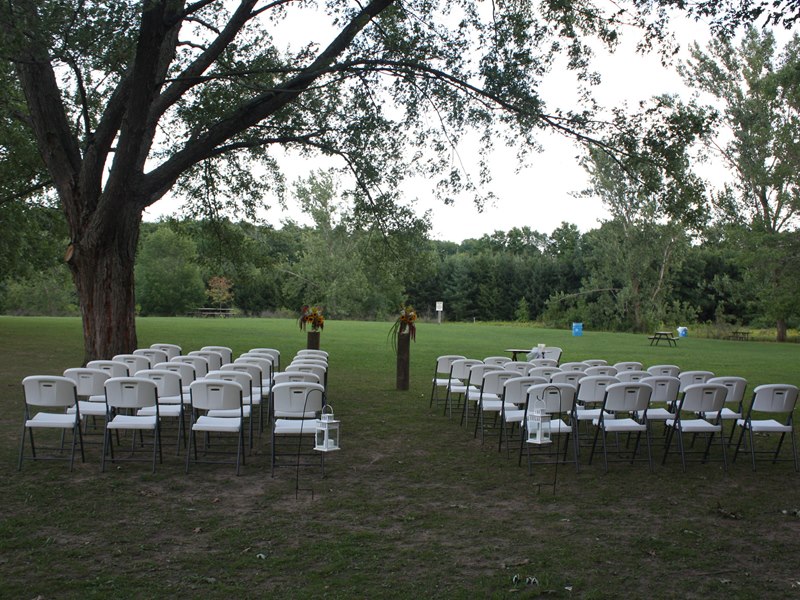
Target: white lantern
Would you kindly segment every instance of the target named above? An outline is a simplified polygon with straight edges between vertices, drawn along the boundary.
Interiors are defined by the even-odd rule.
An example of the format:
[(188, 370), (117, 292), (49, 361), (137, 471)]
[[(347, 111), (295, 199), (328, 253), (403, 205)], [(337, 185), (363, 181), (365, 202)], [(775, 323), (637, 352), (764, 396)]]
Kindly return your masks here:
[(545, 411), (546, 405), (543, 399), (535, 399), (533, 403), (532, 409), (527, 412), (527, 443), (541, 445), (551, 443), (551, 416)]
[[(316, 420), (315, 435), (315, 443), (314, 450), (325, 452), (335, 451), (340, 449), (340, 421), (334, 419), (334, 414), (330, 405), (325, 405), (321, 411), (320, 418)], [(330, 412), (325, 412), (327, 408)]]

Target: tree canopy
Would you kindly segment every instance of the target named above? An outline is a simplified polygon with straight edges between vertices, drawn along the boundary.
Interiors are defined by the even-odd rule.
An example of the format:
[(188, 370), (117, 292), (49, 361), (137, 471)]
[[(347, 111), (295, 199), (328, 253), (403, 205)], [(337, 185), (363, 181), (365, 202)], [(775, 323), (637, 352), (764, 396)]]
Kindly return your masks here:
[[(536, 132), (548, 128), (583, 143), (595, 143), (619, 159), (640, 161), (642, 152), (675, 156), (674, 145), (699, 132), (700, 120), (673, 120), (654, 144), (624, 143), (617, 134), (606, 140), (589, 91), (598, 79), (591, 66), (592, 46), (597, 40), (613, 49), (622, 31), (632, 25), (643, 28), (645, 45), (655, 42), (667, 52), (666, 7), (685, 4), (674, 0), (634, 0), (621, 6), (592, 0), (490, 3), (469, 0), (373, 0), (367, 3), (278, 0), (122, 0), (111, 3), (94, 0), (10, 0), (0, 5), (0, 52), (14, 67), (0, 70), (7, 93), (0, 98), (16, 122), (30, 131), (43, 160), (38, 173), (27, 176), (28, 188), (51, 182), (71, 231), (67, 257), (81, 302), (87, 359), (129, 350), (135, 345), (133, 264), (143, 210), (171, 190), (184, 196), (197, 213), (214, 215), (235, 205), (252, 215), (267, 190), (280, 195), (284, 186), (274, 149), (291, 147), (310, 159), (319, 155), (337, 157), (356, 183), (350, 193), (356, 218), (368, 218), (386, 231), (414, 226), (416, 216), (399, 201), (402, 179), (412, 172), (431, 179), (433, 189), (445, 202), (461, 191), (473, 191), (479, 203), (491, 194), (481, 187), (489, 177), (486, 158), (495, 143), (513, 144), (522, 155), (536, 147)], [(539, 93), (540, 84), (561, 55), (576, 74), (585, 104), (573, 111), (547, 106)], [(482, 161), (475, 174), (460, 166), (454, 146), (469, 131), (480, 132)], [(700, 2), (697, 11), (723, 13), (740, 4)], [(311, 16), (325, 21), (320, 28), (307, 26)]]

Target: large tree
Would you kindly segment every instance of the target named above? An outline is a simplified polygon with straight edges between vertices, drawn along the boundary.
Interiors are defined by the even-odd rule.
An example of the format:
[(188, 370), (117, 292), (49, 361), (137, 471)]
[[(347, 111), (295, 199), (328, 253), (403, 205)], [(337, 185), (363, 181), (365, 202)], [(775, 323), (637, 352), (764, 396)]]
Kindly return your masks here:
[[(13, 91), (14, 113), (30, 130), (41, 154), (44, 177), (28, 177), (32, 185), (50, 181), (69, 225), (70, 242), (66, 255), (80, 298), (87, 359), (131, 350), (136, 344), (133, 265), (143, 210), (172, 190), (214, 214), (225, 208), (225, 199), (234, 199), (253, 211), (265, 189), (281, 188), (274, 149), (291, 147), (309, 155), (335, 155), (356, 180), (355, 211), (369, 216), (384, 228), (404, 227), (407, 213), (397, 210), (398, 189), (410, 167), (441, 182), (436, 188), (444, 198), (486, 181), (485, 161), (472, 173), (456, 166), (453, 149), (466, 130), (478, 128), (485, 154), (496, 140), (508, 140), (522, 149), (533, 147), (535, 130), (547, 127), (584, 142), (597, 133), (591, 102), (574, 113), (548, 109), (537, 92), (540, 81), (562, 53), (587, 88), (596, 79), (589, 66), (589, 36), (614, 47), (620, 30), (629, 24), (644, 25), (650, 39), (663, 37), (661, 2), (632, 1), (628, 12), (593, 0), (487, 3), (470, 0), (373, 0), (369, 2), (274, 0), (7, 0), (0, 5), (0, 53), (14, 68), (0, 70), (2, 85)], [(326, 17), (321, 29), (302, 19)], [(301, 36), (302, 44), (289, 43), (289, 35)]]

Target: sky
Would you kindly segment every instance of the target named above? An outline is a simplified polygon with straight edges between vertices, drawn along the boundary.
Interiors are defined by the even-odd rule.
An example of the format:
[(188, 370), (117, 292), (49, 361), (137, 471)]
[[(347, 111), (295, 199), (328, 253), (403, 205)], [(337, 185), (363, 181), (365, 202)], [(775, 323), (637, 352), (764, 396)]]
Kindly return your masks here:
[[(548, 234), (565, 222), (575, 224), (582, 233), (595, 228), (609, 215), (599, 198), (576, 197), (588, 184), (588, 177), (576, 158), (582, 153), (572, 142), (558, 135), (542, 132), (539, 137), (544, 152), (531, 154), (527, 165), (520, 169), (513, 149), (497, 148), (492, 157), (493, 181), (489, 187), (496, 196), (496, 201), (481, 211), (466, 197), (449, 206), (435, 200), (428, 182), (412, 180), (404, 191), (407, 199), (419, 214), (431, 210), (431, 238), (456, 242), (522, 226)], [(634, 51), (637, 38), (629, 34), (614, 55), (598, 54), (596, 68), (602, 73), (602, 83), (594, 90), (601, 106), (617, 106), (626, 101), (632, 106), (655, 95), (679, 93), (686, 99), (690, 95), (675, 70), (662, 66), (657, 54), (641, 55)], [(541, 93), (551, 108), (571, 102), (575, 88), (571, 74), (557, 68), (545, 80)], [(687, 56), (688, 42), (697, 41), (703, 46), (708, 38), (708, 28), (703, 24), (681, 19), (675, 30), (681, 45), (681, 56)], [(264, 216), (275, 228), (287, 219), (303, 224), (312, 224), (289, 195), (286, 211), (275, 205)], [(290, 184), (299, 177), (306, 177), (311, 171), (326, 165), (285, 155), (279, 162)], [(153, 221), (177, 211), (180, 203), (167, 196), (145, 211), (145, 220)], [(461, 159), (467, 164), (474, 158), (477, 165), (476, 148), (467, 140), (456, 149)]]

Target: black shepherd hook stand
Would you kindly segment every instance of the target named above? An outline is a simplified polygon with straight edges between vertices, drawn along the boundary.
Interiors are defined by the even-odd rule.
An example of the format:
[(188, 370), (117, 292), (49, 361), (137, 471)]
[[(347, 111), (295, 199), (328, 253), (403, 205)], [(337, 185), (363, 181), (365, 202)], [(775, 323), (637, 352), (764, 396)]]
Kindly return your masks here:
[[(313, 487), (305, 488), (300, 488), (299, 483), (299, 478), (301, 462), (301, 457), (303, 434), (303, 429), (305, 425), (305, 415), (309, 396), (313, 390), (306, 391), (303, 408), (303, 416), (301, 420), (300, 435), (299, 435), (296, 465), (295, 499), (298, 500), (299, 491), (310, 491), (312, 500), (314, 500), (314, 491)], [(324, 455), (322, 459), (324, 462)]]

